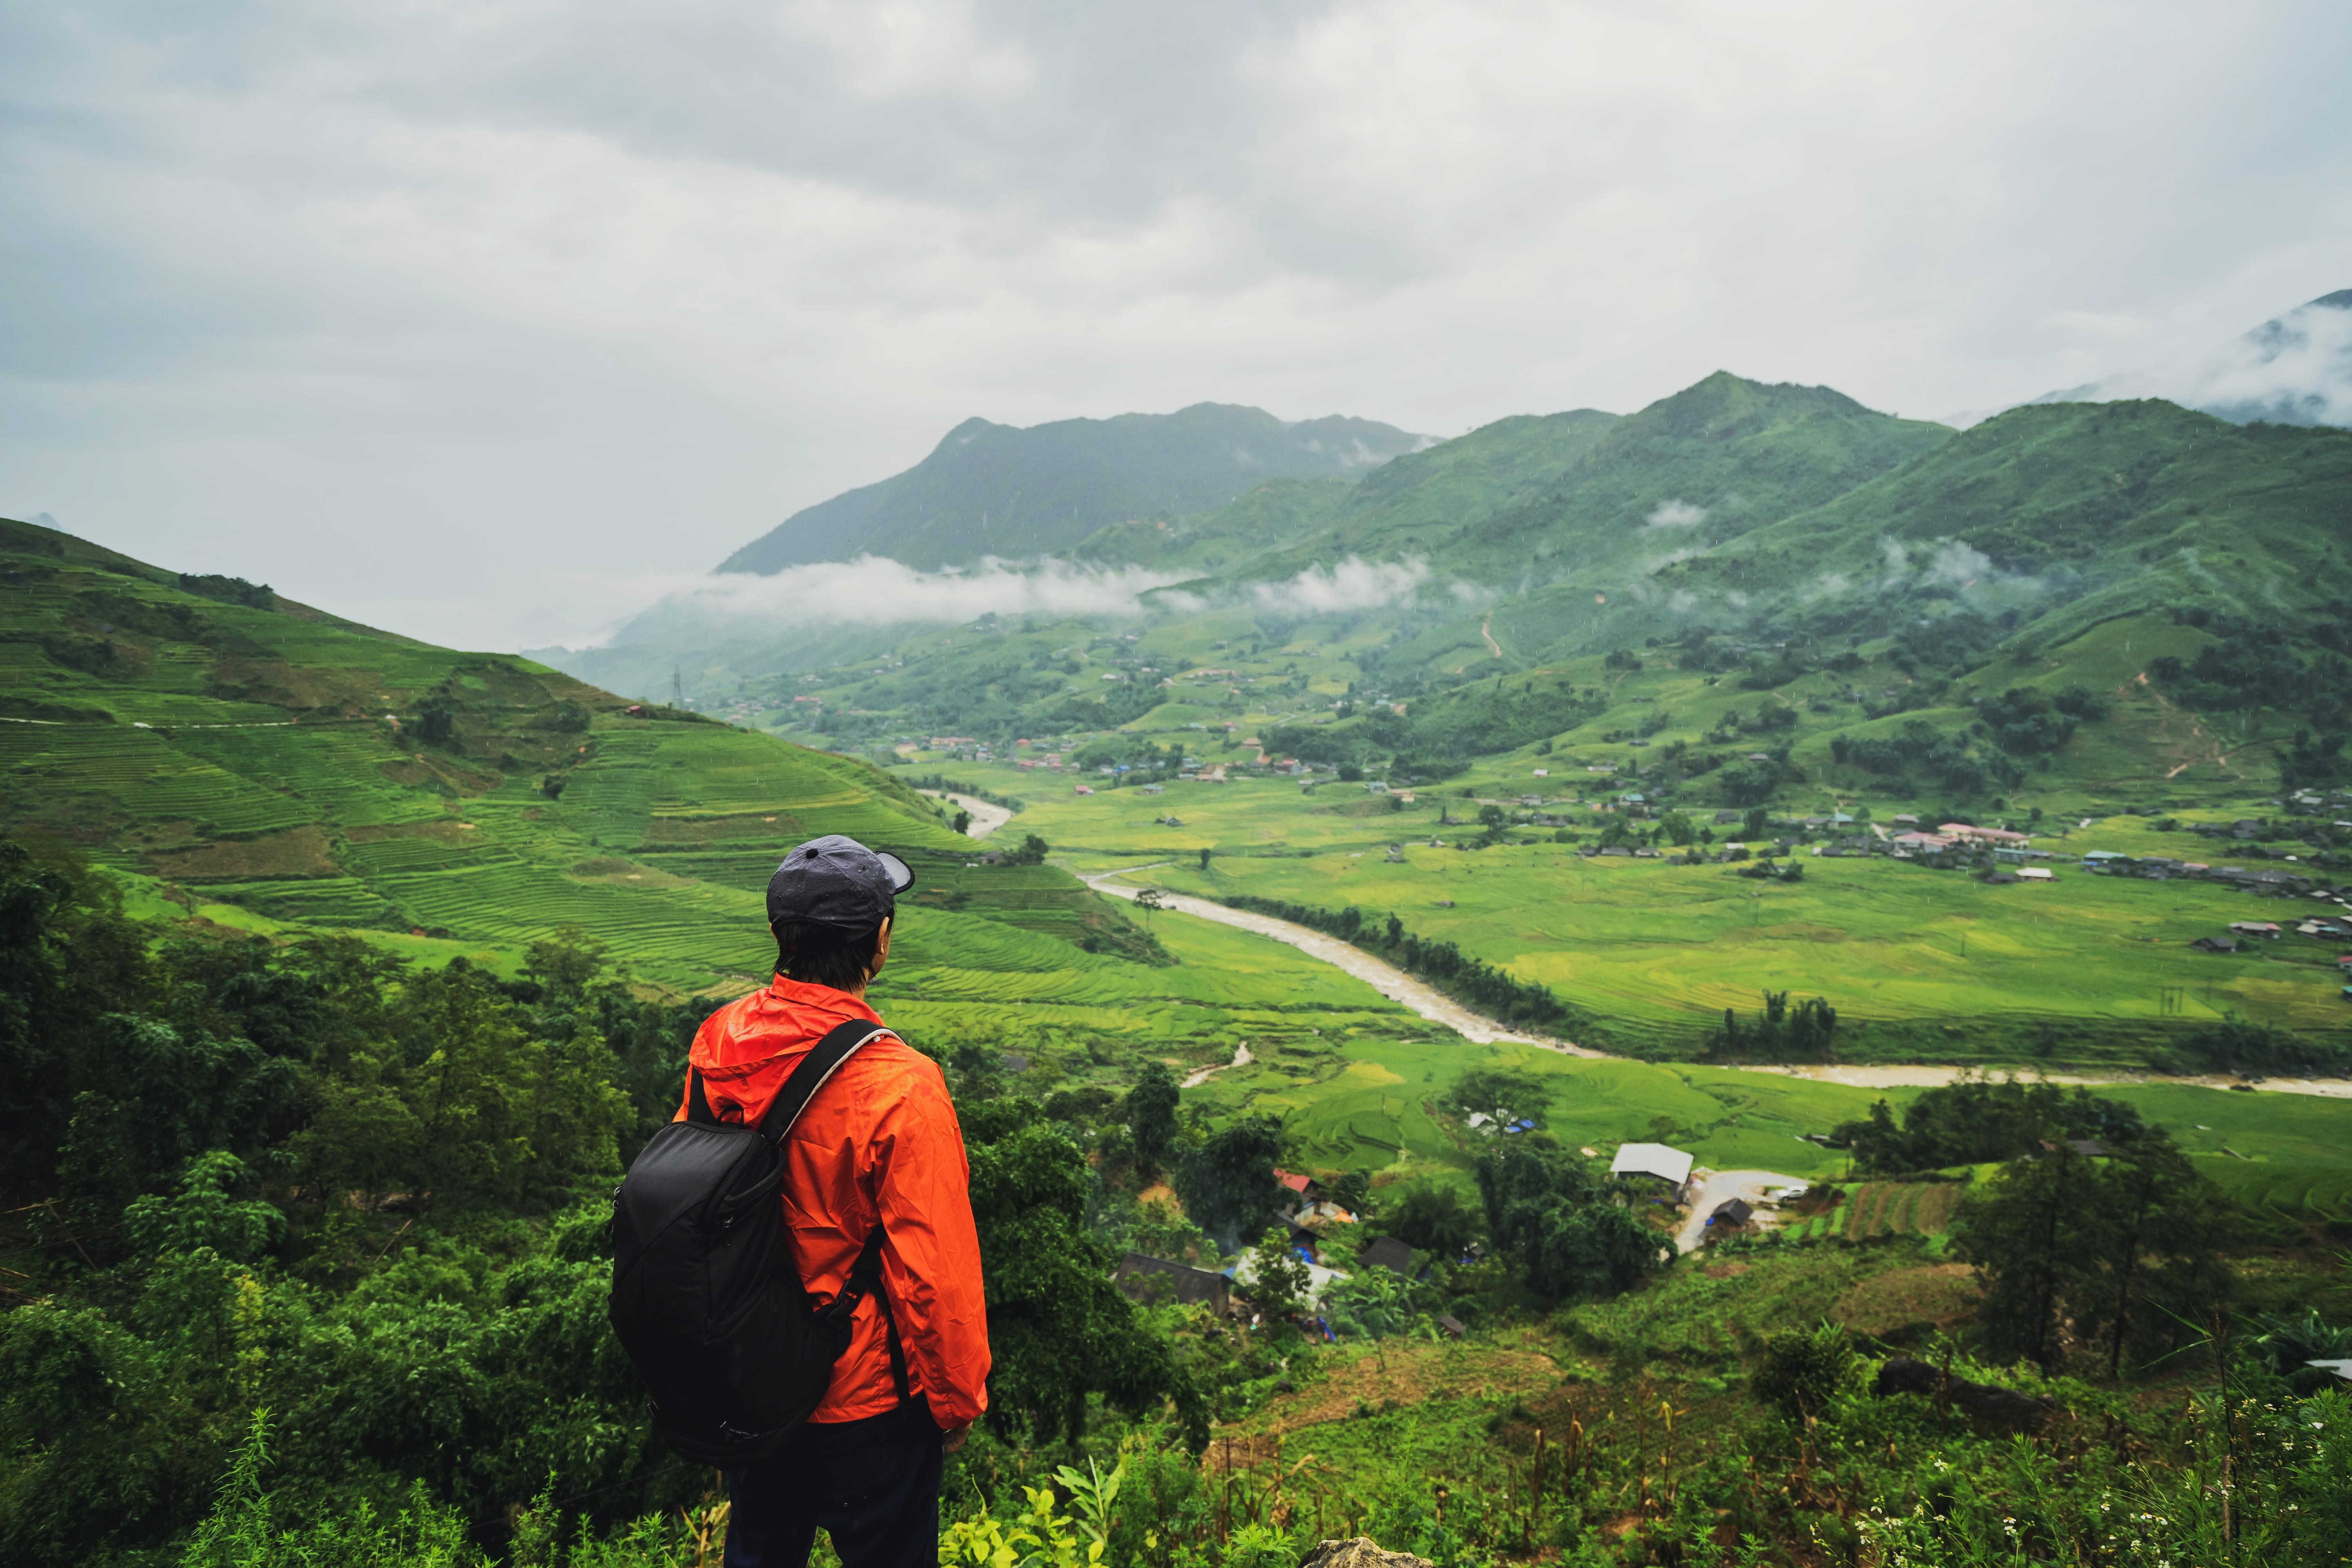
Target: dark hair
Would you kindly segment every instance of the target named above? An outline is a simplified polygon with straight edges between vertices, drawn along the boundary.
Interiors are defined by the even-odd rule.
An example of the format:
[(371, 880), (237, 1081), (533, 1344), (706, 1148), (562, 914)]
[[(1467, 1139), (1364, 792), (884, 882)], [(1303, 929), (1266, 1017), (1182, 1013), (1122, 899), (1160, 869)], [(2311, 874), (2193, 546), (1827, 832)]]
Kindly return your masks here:
[(837, 990), (851, 991), (867, 982), (879, 944), (880, 925), (856, 933), (832, 926), (801, 922), (782, 922), (773, 928), (779, 946), (776, 972), (796, 982), (824, 985)]

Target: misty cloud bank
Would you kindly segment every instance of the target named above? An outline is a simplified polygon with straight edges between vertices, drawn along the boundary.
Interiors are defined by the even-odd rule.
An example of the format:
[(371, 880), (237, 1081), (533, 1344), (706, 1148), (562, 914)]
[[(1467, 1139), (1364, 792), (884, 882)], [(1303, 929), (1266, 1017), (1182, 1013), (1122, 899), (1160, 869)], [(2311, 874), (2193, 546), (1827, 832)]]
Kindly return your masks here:
[(1707, 509), (1674, 498), (1663, 502), (1644, 519), (1649, 528), (1675, 528), (1694, 526), (1704, 521), (1709, 514)]
[(2140, 398), (2161, 398), (2240, 423), (2265, 420), (2289, 424), (2352, 426), (2352, 289), (2305, 303), (2240, 336), (2211, 353), (2114, 375), (2069, 391), (2047, 395), (2035, 402), (2100, 402)]
[[(754, 636), (804, 627), (955, 625), (992, 614), (1006, 617), (1141, 616), (1157, 612), (1192, 614), (1228, 605), (1295, 616), (1339, 614), (1412, 602), (1433, 577), (1427, 562), (1372, 563), (1351, 557), (1330, 568), (1312, 567), (1287, 579), (1207, 595), (1171, 587), (1181, 575), (1135, 567), (1090, 569), (1055, 561), (1030, 566), (991, 558), (970, 570), (921, 571), (887, 557), (863, 556), (850, 562), (801, 565), (773, 574), (708, 574), (669, 584), (658, 605), (593, 646), (625, 645), (650, 635), (674, 637), (682, 625), (728, 636)], [(1467, 585), (1449, 585), (1457, 599)]]

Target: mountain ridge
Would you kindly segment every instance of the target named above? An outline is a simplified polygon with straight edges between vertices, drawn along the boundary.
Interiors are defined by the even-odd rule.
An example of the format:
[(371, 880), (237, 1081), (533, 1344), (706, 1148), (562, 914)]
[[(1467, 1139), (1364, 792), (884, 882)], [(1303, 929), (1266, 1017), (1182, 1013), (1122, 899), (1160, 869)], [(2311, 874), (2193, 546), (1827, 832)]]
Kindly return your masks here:
[(1136, 518), (1168, 518), (1203, 511), (1230, 501), (1267, 479), (1352, 477), (1427, 440), (1379, 422), (1339, 416), (1292, 422), (1245, 405), (1200, 403), (1169, 414), (1071, 419), (1020, 428), (971, 417), (950, 430), (922, 460), (906, 470), (803, 510), (726, 558), (719, 572), (771, 574), (793, 566), (876, 554), (923, 570), (969, 566), (987, 557), (1028, 560), (1061, 553), (1100, 528)]

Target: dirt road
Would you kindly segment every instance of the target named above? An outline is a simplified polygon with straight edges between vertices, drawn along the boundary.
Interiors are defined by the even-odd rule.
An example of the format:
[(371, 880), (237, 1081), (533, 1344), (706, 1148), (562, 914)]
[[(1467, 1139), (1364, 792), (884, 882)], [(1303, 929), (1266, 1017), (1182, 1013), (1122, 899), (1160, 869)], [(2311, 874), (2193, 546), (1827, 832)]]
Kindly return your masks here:
[(1012, 811), (969, 795), (927, 790), (920, 792), (944, 801), (970, 814), (971, 821), (965, 836), (975, 839), (985, 837), (1009, 822), (1013, 815)]
[[(1517, 1041), (1579, 1056), (1596, 1058), (1603, 1055), (1559, 1039), (1515, 1029), (1475, 1013), (1416, 979), (1343, 941), (1300, 925), (1162, 889), (1162, 907), (1260, 934), (1288, 944), (1367, 982), (1381, 994), (1423, 1016), (1444, 1025), (1476, 1043)], [(1114, 880), (1152, 868), (1146, 866), (1084, 878), (1089, 886), (1105, 894), (1131, 900), (1140, 889)]]
[(1734, 1198), (1742, 1198), (1763, 1213), (1762, 1199), (1768, 1188), (1790, 1188), (1804, 1184), (1801, 1178), (1756, 1169), (1707, 1173), (1703, 1180), (1694, 1184), (1690, 1200), (1691, 1209), (1677, 1231), (1675, 1243), (1679, 1252), (1687, 1253), (1698, 1248), (1707, 1221), (1718, 1205)]
[[(1863, 1088), (1938, 1087), (1953, 1082), (1968, 1069), (1954, 1066), (1922, 1065), (1884, 1066), (1793, 1065), (1745, 1067), (1742, 1070), (1764, 1072)], [(2178, 1084), (2226, 1089), (2242, 1081), (2228, 1075), (2169, 1075), (2122, 1073), (2101, 1075), (2051, 1073), (2036, 1075), (2054, 1084), (2097, 1087), (2150, 1083)], [(2352, 1100), (2352, 1080), (2272, 1078), (2256, 1084), (2259, 1090)]]

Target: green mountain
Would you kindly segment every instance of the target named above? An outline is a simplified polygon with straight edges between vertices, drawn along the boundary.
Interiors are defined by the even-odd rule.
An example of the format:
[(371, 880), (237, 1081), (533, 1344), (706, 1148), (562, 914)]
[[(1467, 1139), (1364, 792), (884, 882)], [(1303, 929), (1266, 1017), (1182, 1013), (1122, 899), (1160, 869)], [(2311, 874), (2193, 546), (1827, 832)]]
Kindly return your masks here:
[(974, 417), (953, 428), (924, 460), (908, 470), (803, 510), (721, 563), (720, 572), (772, 574), (796, 564), (882, 555), (924, 570), (974, 563), (985, 556), (1025, 560), (1060, 553), (1101, 528), (1136, 519), (1172, 519), (1209, 510), (1271, 479), (1352, 478), (1423, 443), (1422, 438), (1379, 422), (1336, 416), (1287, 424), (1256, 408), (1203, 403), (1170, 414), (1065, 420), (1021, 429)]
[[(1873, 414), (1837, 393), (1716, 377), (1637, 414), (1508, 421), (1391, 463), (1351, 487), (1274, 485), (1182, 523), (1102, 531), (1086, 545), (1092, 558), (1202, 573), (1136, 622), (992, 623), (907, 636), (874, 657), (793, 679), (791, 710), (751, 686), (742, 715), (848, 744), (948, 734), (1040, 737), (1111, 763), (1155, 744), (1232, 763), (1223, 725), (1309, 761), (1435, 778), (1537, 745), (1598, 748), (1698, 805), (1784, 800), (1821, 785), (1983, 802), (2037, 780), (2084, 802), (2226, 795), (2343, 780), (2352, 681), (2352, 432), (2224, 422), (2159, 402), (2030, 406), (1959, 433)], [(1354, 556), (1423, 563), (1418, 589), (1320, 611), (1290, 576)], [(1404, 702), (1402, 716), (1348, 699)]]
[(2352, 593), (2352, 433), (2272, 425), (2237, 426), (2161, 401), (2029, 405), (1979, 425), (1874, 482), (1659, 574), (1659, 583), (1714, 602), (1739, 593), (1801, 629), (1885, 630), (1918, 616), (1969, 612), (2000, 617), (2021, 646), (2042, 646), (2108, 618), (2153, 606), (2198, 606), (2218, 614), (2266, 619), (2313, 608)]
[(1721, 372), (1622, 419), (1589, 411), (1501, 424), (1389, 465), (1363, 480), (1329, 534), (1265, 558), (1255, 571), (1270, 576), (1355, 555), (1371, 558), (1425, 557), (1435, 569), (1480, 583), (1522, 589), (1568, 576), (1581, 584), (1642, 571), (1659, 557), (1686, 555), (1833, 498), (1951, 437), (1947, 427), (1881, 415), (1829, 388), (1759, 384)]

